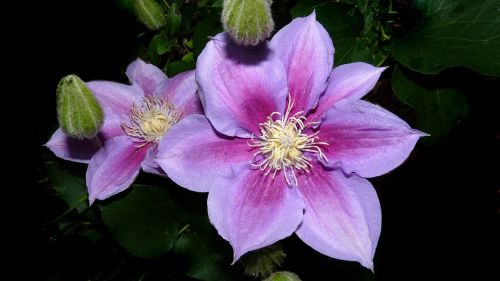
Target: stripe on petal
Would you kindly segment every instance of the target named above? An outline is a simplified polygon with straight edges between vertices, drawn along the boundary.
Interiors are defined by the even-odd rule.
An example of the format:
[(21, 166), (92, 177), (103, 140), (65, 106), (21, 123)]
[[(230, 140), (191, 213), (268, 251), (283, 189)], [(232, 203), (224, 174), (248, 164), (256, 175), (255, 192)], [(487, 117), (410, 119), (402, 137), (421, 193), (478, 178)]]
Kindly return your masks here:
[(132, 183), (139, 172), (141, 164), (144, 159), (149, 146), (145, 146), (141, 148), (137, 148), (132, 138), (125, 136), (119, 136), (106, 141), (105, 146), (97, 152), (91, 160), (88, 167), (86, 175), (86, 180), (89, 193), (89, 200), (91, 205), (95, 199), (103, 200), (128, 188)]
[(263, 176), (260, 170), (247, 170), (247, 172), (238, 174), (231, 184), (215, 187), (210, 191), (208, 199), (208, 210), (210, 221), (216, 228), (221, 236), (230, 242), (234, 251), (234, 261), (238, 260), (241, 256), (250, 251), (265, 247), (291, 235), (296, 230), (302, 219), (304, 205), (296, 189), (288, 188), (283, 176), (279, 173), (273, 181), (272, 176)]
[(212, 188), (225, 183), (232, 178), (244, 168), (248, 169), (252, 158), (252, 153), (251, 148), (247, 143), (248, 139), (232, 138), (226, 137), (216, 132), (204, 115), (189, 115), (180, 121), (170, 129), (160, 142), (156, 160), (171, 179), (178, 184), (190, 190), (200, 192), (207, 192)]
[(363, 177), (375, 177), (386, 173), (394, 169), (402, 163), (409, 155), (419, 138), (425, 134), (411, 128), (403, 120), (379, 106), (360, 100), (338, 102), (326, 115), (325, 119), (320, 128), (320, 139), (330, 144), (323, 151), (327, 157), (329, 165), (342, 167), (346, 173), (354, 172)]
[(200, 90), (200, 96), (204, 106), (205, 113), (217, 131), (229, 136), (250, 137), (252, 133), (259, 136), (259, 123), (264, 121), (272, 112), (283, 112), (287, 95), (287, 83), (285, 70), (273, 51), (264, 44), (254, 48), (246, 48), (237, 46), (228, 39), (221, 33), (210, 41), (198, 58), (196, 70), (196, 77)]
[(359, 62), (349, 64), (341, 65), (335, 68), (331, 73), (327, 89), (324, 94), (320, 99), (318, 107), (309, 119), (314, 120), (320, 117), (325, 113), (337, 102), (344, 99), (360, 99), (370, 91), (371, 91), (376, 84), (381, 74), (387, 67), (376, 67), (366, 63)]
[(294, 19), (291, 23), (282, 28), (271, 40), (271, 46), (277, 53), (280, 59), (285, 66), (288, 78), (288, 85), (290, 93), (295, 105), (294, 112), (301, 111), (307, 112), (316, 106), (319, 97), (325, 89), (327, 84), (327, 80), (333, 66), (334, 49), (332, 41), (324, 27), (317, 21), (314, 12), (308, 17)]
[(346, 177), (339, 171), (326, 171), (316, 164), (311, 174), (304, 174), (298, 177), (300, 194), (304, 197), (305, 211), (303, 222), (296, 233), (307, 244), (319, 252), (331, 257), (344, 260), (357, 261), (367, 268), (374, 269), (372, 261), (381, 231), (381, 211), (377, 195), (373, 187), (366, 179), (353, 175)]

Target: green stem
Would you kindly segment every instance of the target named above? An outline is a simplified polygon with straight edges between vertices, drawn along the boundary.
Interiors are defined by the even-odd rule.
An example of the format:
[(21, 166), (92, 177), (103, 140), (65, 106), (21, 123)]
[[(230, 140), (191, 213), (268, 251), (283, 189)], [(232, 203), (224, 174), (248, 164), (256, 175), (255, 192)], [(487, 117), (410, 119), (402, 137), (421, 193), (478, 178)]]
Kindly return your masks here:
[(68, 208), (65, 212), (54, 219), (47, 224), (50, 225), (59, 221), (60, 220), (75, 209), (77, 208), (88, 199), (88, 195), (86, 193), (84, 196), (80, 198), (77, 202)]
[(185, 230), (189, 228), (190, 224), (185, 225), (180, 231), (179, 229), (178, 235), (182, 234)]
[(378, 67), (382, 66), (385, 62), (390, 56), (390, 53), (387, 53), (382, 59), (376, 66)]

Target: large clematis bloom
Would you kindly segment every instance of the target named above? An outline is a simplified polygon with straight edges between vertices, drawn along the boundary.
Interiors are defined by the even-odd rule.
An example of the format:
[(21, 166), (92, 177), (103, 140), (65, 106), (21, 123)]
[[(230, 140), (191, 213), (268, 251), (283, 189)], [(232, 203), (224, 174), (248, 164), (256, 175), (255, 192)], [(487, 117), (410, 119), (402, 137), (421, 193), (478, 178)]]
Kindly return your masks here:
[(141, 168), (147, 172), (164, 175), (165, 174), (154, 160), (158, 144), (169, 129), (185, 116), (194, 113), (202, 113), (202, 108), (197, 94), (197, 87), (193, 71), (184, 72), (170, 79), (157, 67), (138, 59), (128, 66), (126, 73), (132, 84), (128, 85), (106, 81), (92, 81), (87, 84), (103, 108), (105, 115), (104, 125), (97, 137), (90, 140), (79, 140), (68, 137), (59, 128), (53, 135), (46, 145), (51, 150), (59, 157), (67, 160), (85, 163), (89, 164), (86, 176), (86, 181), (89, 194), (89, 200), (91, 204), (96, 199), (103, 200), (128, 188), (138, 174)]
[(371, 184), (364, 178), (379, 176), (397, 167), (407, 158), (422, 133), (411, 128), (401, 119), (380, 107), (359, 99), (372, 89), (384, 69), (360, 62), (339, 66), (332, 70), (334, 49), (331, 38), (312, 13), (309, 17), (296, 19), (279, 31), (270, 42), (255, 49), (239, 48), (222, 33), (211, 39), (197, 60), (196, 76), (206, 116), (194, 115), (183, 118), (159, 146), (157, 161), (177, 184), (193, 191), (208, 192), (208, 211), (210, 220), (222, 237), (232, 244), (235, 261), (247, 252), (266, 246), (295, 233), (306, 243), (319, 252), (334, 258), (358, 262), (369, 269), (373, 267), (373, 258), (381, 229), (381, 211), (376, 192)]

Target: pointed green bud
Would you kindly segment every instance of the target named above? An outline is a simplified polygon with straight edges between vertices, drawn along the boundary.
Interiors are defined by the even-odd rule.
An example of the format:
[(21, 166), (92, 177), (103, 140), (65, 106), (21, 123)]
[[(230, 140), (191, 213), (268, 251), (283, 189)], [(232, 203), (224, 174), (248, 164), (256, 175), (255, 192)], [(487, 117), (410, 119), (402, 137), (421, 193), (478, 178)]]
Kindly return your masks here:
[(269, 37), (274, 28), (274, 24), (271, 13), (271, 8), (270, 8), (272, 0), (225, 0), (223, 4), (222, 18), (222, 22), (225, 32), (231, 36), (237, 43), (247, 46), (254, 46)]
[(94, 137), (102, 127), (104, 118), (103, 112), (98, 102), (91, 91), (81, 79), (75, 75), (68, 75), (61, 79), (57, 87), (56, 95), (58, 120), (62, 131), (69, 136), (81, 139)]
[(166, 23), (165, 12), (162, 6), (154, 0), (133, 0), (133, 5), (135, 13), (141, 23), (143, 23), (148, 29), (153, 31), (162, 28)]
[(243, 256), (240, 260), (244, 268), (244, 273), (250, 276), (263, 278), (267, 276), (273, 272), (278, 267), (282, 264), (286, 256), (280, 244), (276, 243), (275, 244), (248, 253)]
[(291, 272), (286, 271), (282, 271), (280, 272), (276, 272), (272, 274), (267, 278), (262, 281), (301, 281), (301, 279), (295, 274)]

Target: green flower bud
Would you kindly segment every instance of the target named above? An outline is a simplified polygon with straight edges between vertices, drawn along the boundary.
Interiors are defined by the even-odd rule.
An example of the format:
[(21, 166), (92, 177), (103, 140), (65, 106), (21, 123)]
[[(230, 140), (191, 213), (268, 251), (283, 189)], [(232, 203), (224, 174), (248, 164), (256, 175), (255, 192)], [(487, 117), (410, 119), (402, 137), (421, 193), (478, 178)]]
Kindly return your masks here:
[(104, 117), (103, 112), (98, 102), (90, 90), (82, 80), (77, 75), (68, 75), (61, 79), (57, 87), (56, 95), (58, 120), (62, 131), (69, 136), (81, 139), (94, 137), (99, 131), (103, 125)]
[(283, 272), (278, 272), (274, 273), (267, 278), (262, 281), (301, 281), (301, 279), (295, 274), (291, 272), (285, 271), (281, 271)]
[(133, 0), (133, 5), (135, 13), (141, 23), (143, 23), (148, 29), (153, 31), (162, 28), (166, 23), (165, 12), (162, 6), (154, 0)]
[(222, 22), (225, 32), (231, 36), (236, 42), (242, 45), (249, 45), (254, 46), (269, 37), (274, 28), (274, 24), (271, 13), (271, 0), (225, 0), (223, 5), (222, 18)]
[(277, 267), (281, 266), (286, 256), (280, 244), (276, 243), (275, 244), (248, 253), (243, 256), (240, 260), (244, 268), (245, 274), (255, 277), (265, 277), (272, 273)]

